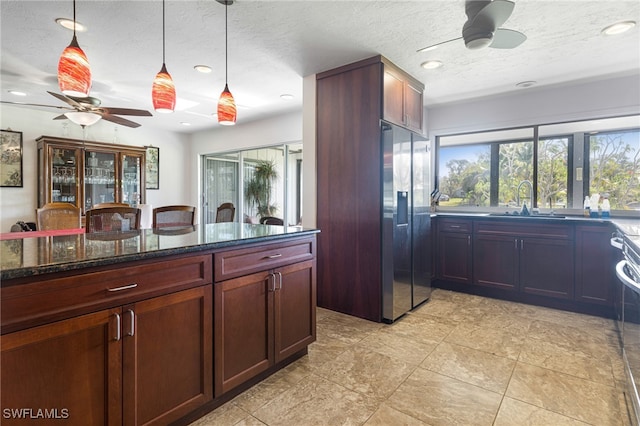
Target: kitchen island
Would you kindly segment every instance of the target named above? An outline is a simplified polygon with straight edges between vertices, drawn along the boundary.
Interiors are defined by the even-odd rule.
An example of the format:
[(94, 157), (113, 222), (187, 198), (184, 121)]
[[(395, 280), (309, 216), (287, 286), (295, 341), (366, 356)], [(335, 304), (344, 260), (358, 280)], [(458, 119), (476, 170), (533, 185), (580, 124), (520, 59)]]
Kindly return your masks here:
[(81, 234), (0, 241), (1, 386), (2, 424), (29, 424), (36, 419), (64, 419), (65, 424), (149, 424), (188, 423), (306, 353), (308, 345), (315, 340), (316, 270), (315, 252), (316, 230), (277, 226), (225, 223), (201, 226), (95, 234)]

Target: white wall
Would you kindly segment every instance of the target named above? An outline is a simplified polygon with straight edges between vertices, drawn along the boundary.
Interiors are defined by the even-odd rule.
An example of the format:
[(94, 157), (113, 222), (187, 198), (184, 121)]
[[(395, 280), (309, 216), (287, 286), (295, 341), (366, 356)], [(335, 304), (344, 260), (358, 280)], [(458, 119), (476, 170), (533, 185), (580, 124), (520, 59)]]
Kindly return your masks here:
[[(42, 135), (83, 139), (82, 128), (66, 120), (53, 121), (51, 112), (37, 111), (3, 104), (0, 108), (0, 128), (23, 132), (23, 188), (0, 188), (0, 232), (9, 232), (11, 225), (19, 220), (35, 221), (35, 210), (37, 206), (37, 152), (35, 139)], [(188, 135), (147, 129), (144, 125), (136, 129), (120, 126), (102, 120), (87, 129), (86, 139), (90, 141), (112, 142), (124, 145), (144, 146), (153, 145), (160, 148), (160, 190), (146, 190), (147, 203), (156, 206), (172, 204), (188, 204), (191, 199), (189, 176), (184, 170), (188, 170)], [(63, 122), (67, 123), (67, 135), (63, 134)], [(117, 143), (113, 140), (117, 134)]]
[(510, 95), (500, 96), (472, 101), (433, 106), (427, 108), (427, 126), (429, 138), (435, 142), (435, 136), (440, 135), (558, 122), (630, 114), (638, 114), (640, 110), (640, 77), (636, 75), (613, 78), (604, 80), (544, 88), (527, 88)]

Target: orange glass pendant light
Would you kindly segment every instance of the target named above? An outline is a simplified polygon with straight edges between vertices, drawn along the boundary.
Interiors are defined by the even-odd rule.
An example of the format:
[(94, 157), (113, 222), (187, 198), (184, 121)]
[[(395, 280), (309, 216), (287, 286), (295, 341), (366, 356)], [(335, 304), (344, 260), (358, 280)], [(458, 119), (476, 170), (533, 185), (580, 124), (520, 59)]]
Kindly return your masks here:
[(226, 83), (223, 91), (218, 102), (218, 120), (219, 124), (224, 125), (234, 125), (236, 121), (237, 114), (235, 102), (233, 96), (229, 90)]
[(225, 87), (218, 102), (218, 123), (222, 125), (233, 125), (236, 123), (237, 113), (235, 102), (233, 97), (228, 88), (228, 42), (227, 31), (228, 27), (227, 16), (228, 5), (233, 3), (233, 0), (217, 0), (220, 2), (225, 4)]
[(76, 36), (75, 22), (76, 22), (75, 0), (73, 2), (73, 20), (74, 24), (72, 41), (68, 47), (64, 49), (59, 61), (58, 68), (58, 79), (59, 87), (63, 94), (68, 96), (83, 97), (89, 96), (91, 85), (91, 72), (88, 60), (85, 54), (78, 44)]
[(166, 68), (165, 61), (165, 1), (163, 0), (163, 62), (161, 70), (156, 76), (153, 82), (152, 89), (152, 99), (154, 108), (157, 112), (164, 113), (171, 113), (175, 110), (176, 96), (175, 86), (171, 77)]

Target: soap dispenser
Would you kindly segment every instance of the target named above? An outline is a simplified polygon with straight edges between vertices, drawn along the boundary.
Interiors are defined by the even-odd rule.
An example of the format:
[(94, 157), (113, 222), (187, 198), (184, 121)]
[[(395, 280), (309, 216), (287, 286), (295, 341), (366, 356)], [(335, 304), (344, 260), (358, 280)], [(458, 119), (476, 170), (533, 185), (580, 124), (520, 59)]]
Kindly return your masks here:
[(529, 216), (530, 214), (528, 209), (526, 205), (526, 202), (523, 202), (522, 211), (521, 209), (520, 215), (523, 216)]

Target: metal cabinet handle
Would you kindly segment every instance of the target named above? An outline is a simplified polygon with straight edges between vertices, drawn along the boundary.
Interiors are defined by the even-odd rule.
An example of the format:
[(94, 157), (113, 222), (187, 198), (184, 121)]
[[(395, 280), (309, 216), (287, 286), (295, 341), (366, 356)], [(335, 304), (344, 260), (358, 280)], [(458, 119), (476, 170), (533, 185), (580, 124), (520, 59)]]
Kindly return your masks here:
[[(270, 273), (268, 276), (268, 291), (271, 292), (275, 292), (276, 288), (276, 284), (275, 279), (276, 281), (275, 275), (274, 273)], [(272, 286), (273, 283), (273, 288)]]
[(133, 284), (123, 286), (115, 288), (108, 288), (107, 291), (110, 292), (115, 292), (130, 289), (137, 287), (138, 285), (137, 283), (133, 283)]
[(273, 259), (278, 258), (282, 256), (282, 254), (278, 253), (279, 254), (275, 254), (263, 257), (263, 259)]
[(514, 239), (514, 247), (517, 251), (518, 247), (518, 239), (516, 239), (518, 238)]
[(282, 273), (280, 272), (276, 272), (276, 273), (279, 277), (279, 287), (276, 289), (282, 290), (282, 282), (283, 278), (282, 277)]
[(134, 336), (135, 332), (135, 314), (133, 310), (130, 309), (126, 312), (130, 314), (130, 329), (126, 335), (129, 336)]
[(523, 250), (523, 246), (524, 242), (523, 244), (523, 239), (521, 239), (520, 242), (520, 249)]
[(471, 237), (469, 234), (467, 237), (468, 241), (468, 244), (470, 247), (471, 243)]
[(461, 228), (461, 225), (450, 225), (450, 228)]
[(116, 336), (114, 340), (118, 342), (121, 338), (121, 319), (119, 314), (115, 313), (114, 315), (116, 319)]

